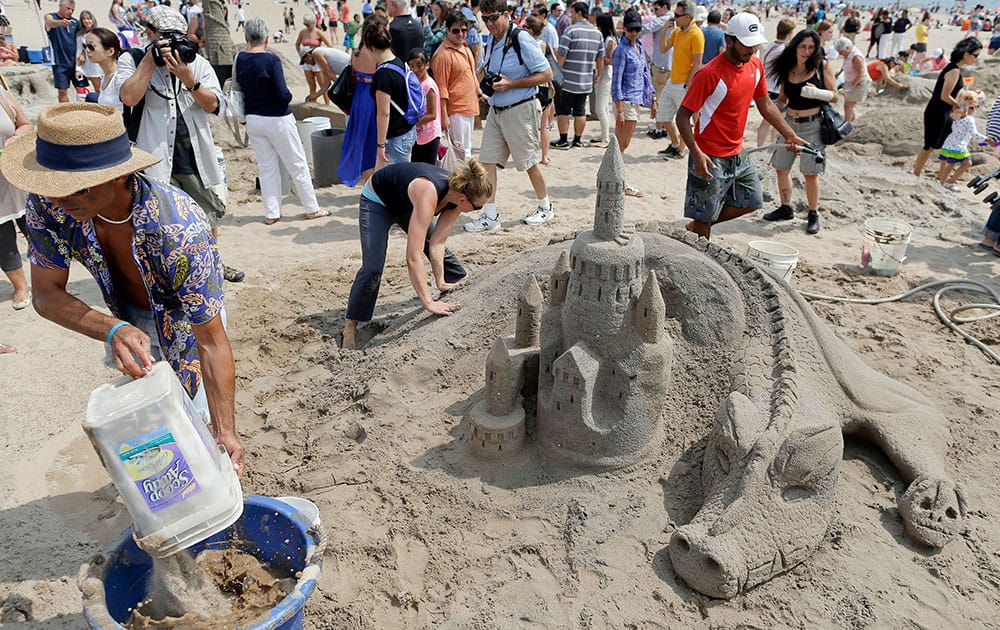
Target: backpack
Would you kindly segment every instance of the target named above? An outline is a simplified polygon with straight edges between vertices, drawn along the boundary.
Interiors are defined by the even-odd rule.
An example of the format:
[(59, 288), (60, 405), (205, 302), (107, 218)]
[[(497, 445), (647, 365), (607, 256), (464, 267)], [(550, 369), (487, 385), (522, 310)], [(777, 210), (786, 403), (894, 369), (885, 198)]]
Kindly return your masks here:
[[(123, 106), (123, 119), (129, 140), (134, 143), (137, 137), (144, 108), (145, 96), (133, 107)], [(124, 52), (131, 55), (137, 68), (146, 52), (144, 48), (138, 47), (134, 47), (126, 50)]]
[(407, 99), (408, 105), (405, 113), (400, 106), (390, 97), (390, 104), (398, 113), (404, 117), (408, 124), (414, 125), (426, 114), (426, 100), (419, 80), (413, 72), (407, 67), (405, 71), (397, 65), (391, 62), (387, 62), (380, 65), (378, 68), (391, 68), (396, 72), (403, 75), (407, 88)]
[[(555, 58), (550, 47), (545, 54), (546, 58), (553, 72), (553, 77), (552, 82), (555, 93), (561, 92), (563, 83), (563, 77), (561, 68)], [(519, 36), (523, 29), (512, 25), (509, 36), (510, 46), (514, 51), (520, 65), (524, 66)], [(496, 39), (488, 55), (492, 57), (493, 48), (495, 46)]]

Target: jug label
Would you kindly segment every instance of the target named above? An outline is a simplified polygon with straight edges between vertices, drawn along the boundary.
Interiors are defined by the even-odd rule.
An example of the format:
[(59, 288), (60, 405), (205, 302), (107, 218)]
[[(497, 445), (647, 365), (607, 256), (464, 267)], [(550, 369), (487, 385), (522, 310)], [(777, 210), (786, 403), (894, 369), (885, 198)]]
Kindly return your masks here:
[(151, 511), (156, 512), (200, 492), (200, 488), (173, 435), (161, 429), (120, 444), (118, 449), (122, 463), (143, 496)]

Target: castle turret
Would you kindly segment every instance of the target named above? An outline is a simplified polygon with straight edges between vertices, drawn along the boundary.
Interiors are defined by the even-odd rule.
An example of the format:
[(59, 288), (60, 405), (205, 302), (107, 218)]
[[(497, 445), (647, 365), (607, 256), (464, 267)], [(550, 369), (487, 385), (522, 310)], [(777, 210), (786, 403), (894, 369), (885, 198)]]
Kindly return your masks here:
[(659, 341), (664, 333), (665, 315), (665, 303), (654, 271), (650, 270), (647, 275), (642, 291), (636, 303), (633, 315), (633, 325), (638, 335), (647, 343), (655, 343)]
[(544, 298), (533, 274), (527, 281), (519, 299), (515, 329), (515, 342), (517, 347), (522, 348), (534, 347), (539, 345), (539, 332)]
[(624, 205), (625, 173), (623, 160), (616, 139), (612, 136), (597, 175), (597, 190), (594, 225), (593, 231), (596, 238), (603, 241), (612, 241), (618, 237), (624, 226)]
[(571, 272), (569, 253), (564, 250), (560, 255), (553, 269), (550, 279), (550, 306), (556, 306), (560, 305), (565, 301), (567, 293), (567, 287)]
[(503, 339), (499, 337), (486, 359), (486, 394), (487, 408), (490, 414), (497, 416), (501, 416), (511, 413), (517, 400), (521, 386), (520, 375), (515, 371), (515, 365)]

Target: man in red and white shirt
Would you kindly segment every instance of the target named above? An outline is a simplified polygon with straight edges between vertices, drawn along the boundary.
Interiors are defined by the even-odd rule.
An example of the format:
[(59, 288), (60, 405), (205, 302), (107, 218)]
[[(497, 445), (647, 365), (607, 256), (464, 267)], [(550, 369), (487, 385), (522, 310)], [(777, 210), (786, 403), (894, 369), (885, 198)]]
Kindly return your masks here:
[[(708, 238), (713, 224), (733, 219), (758, 209), (762, 204), (760, 181), (754, 165), (743, 149), (743, 141), (751, 100), (762, 115), (786, 140), (790, 151), (808, 143), (795, 134), (768, 96), (762, 63), (755, 55), (757, 47), (766, 42), (760, 22), (752, 13), (741, 13), (729, 20), (726, 31), (726, 50), (694, 74), (676, 117), (678, 131), (691, 150), (685, 200), (685, 217), (692, 219), (686, 226), (688, 230)], [(699, 111), (696, 129), (692, 130), (690, 117)]]

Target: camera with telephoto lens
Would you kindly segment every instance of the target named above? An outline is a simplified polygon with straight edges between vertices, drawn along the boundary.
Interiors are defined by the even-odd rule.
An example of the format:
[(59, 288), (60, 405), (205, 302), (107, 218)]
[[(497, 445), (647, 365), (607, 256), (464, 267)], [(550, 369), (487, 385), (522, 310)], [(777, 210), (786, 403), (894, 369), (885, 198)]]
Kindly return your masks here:
[(480, 88), (483, 93), (488, 96), (492, 96), (495, 91), (493, 85), (502, 78), (500, 74), (495, 72), (487, 71), (482, 79), (480, 83)]
[(185, 34), (171, 32), (163, 34), (161, 38), (148, 45), (152, 52), (155, 65), (160, 67), (165, 66), (166, 62), (161, 49), (162, 42), (166, 41), (169, 47), (183, 63), (188, 64), (192, 63), (195, 59), (198, 52), (198, 46), (193, 42), (191, 42)]

